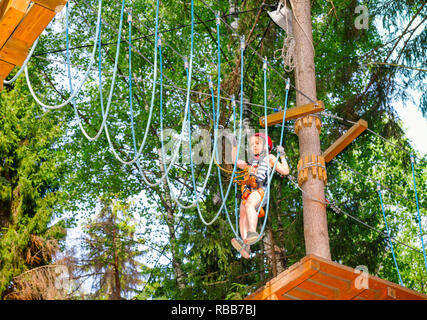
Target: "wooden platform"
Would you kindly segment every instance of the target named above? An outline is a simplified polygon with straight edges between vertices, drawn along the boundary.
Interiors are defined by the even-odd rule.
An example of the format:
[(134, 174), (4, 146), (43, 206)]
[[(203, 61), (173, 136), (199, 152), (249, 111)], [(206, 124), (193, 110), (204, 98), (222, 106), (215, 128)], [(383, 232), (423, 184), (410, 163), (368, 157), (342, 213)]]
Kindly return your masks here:
[(265, 285), (252, 294), (247, 297), (246, 300), (427, 300), (427, 296), (388, 281), (383, 280), (379, 278), (349, 267), (312, 255), (308, 255), (270, 281)]
[(68, 0), (0, 0), (0, 92), (3, 86), (3, 82), (15, 66), (21, 66), (25, 60), (31, 47), (35, 41), (44, 30), (57, 13), (61, 10)]

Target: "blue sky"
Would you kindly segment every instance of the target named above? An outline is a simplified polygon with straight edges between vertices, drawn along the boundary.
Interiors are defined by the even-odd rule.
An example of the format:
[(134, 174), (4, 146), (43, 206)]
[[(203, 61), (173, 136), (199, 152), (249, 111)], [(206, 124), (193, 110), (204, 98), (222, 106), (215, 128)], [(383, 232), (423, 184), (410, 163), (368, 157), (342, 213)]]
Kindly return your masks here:
[[(412, 146), (422, 155), (427, 155), (427, 119), (423, 117), (417, 106), (412, 103), (397, 103), (393, 106), (403, 122), (403, 126), (406, 131), (406, 135), (412, 142)], [(421, 96), (421, 92), (413, 92), (412, 95), (415, 101), (419, 103)]]

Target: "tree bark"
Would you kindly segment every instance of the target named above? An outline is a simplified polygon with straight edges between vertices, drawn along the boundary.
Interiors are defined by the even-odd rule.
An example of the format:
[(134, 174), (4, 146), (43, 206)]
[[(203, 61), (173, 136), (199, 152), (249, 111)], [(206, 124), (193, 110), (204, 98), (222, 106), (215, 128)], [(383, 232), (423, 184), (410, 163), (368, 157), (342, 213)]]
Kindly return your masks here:
[[(180, 289), (184, 289), (185, 287), (183, 272), (181, 267), (182, 263), (180, 259), (177, 256), (177, 250), (175, 242), (176, 238), (175, 233), (174, 212), (173, 210), (172, 201), (170, 197), (170, 191), (165, 177), (163, 180), (165, 188), (164, 201), (165, 199), (166, 205), (167, 215), (166, 220), (168, 228), (170, 240), (172, 259), (172, 265), (175, 273), (177, 284)], [(162, 161), (161, 150), (160, 148), (158, 152), (159, 154), (159, 158), (161, 174), (163, 176), (165, 171), (164, 170), (164, 165)]]
[[(309, 0), (292, 0), (294, 17), (293, 24), (295, 43), (296, 64), (295, 69), (295, 78), (296, 88), (316, 102), (317, 98), (314, 59), (314, 49), (312, 43), (311, 7)], [(308, 180), (302, 185), (303, 193), (303, 207), (304, 231), (306, 254), (314, 254), (326, 259), (331, 259), (326, 214), (326, 209), (324, 205), (310, 198), (324, 200), (324, 182), (318, 179), (314, 178), (309, 173)], [(315, 125), (302, 127), (298, 134), (299, 139), (300, 157), (315, 155), (321, 155), (319, 133)], [(311, 103), (310, 99), (297, 92), (296, 97), (296, 106)]]

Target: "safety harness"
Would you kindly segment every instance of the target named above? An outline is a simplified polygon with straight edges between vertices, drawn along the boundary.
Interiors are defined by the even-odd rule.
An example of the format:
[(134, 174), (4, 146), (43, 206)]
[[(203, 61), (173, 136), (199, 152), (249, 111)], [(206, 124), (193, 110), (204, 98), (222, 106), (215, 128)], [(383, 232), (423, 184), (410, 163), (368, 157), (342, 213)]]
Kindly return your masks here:
[[(252, 192), (257, 191), (261, 194), (261, 201), (260, 205), (262, 204), (265, 192), (263, 188), (266, 183), (266, 177), (261, 177), (258, 173), (261, 164), (265, 157), (255, 156), (253, 161), (251, 165), (247, 165), (245, 169), (244, 168), (245, 173), (235, 178), (234, 182), (240, 185), (241, 189), (241, 195), (242, 203), (244, 204)], [(261, 206), (258, 216), (258, 218), (264, 217), (265, 213)], [(266, 170), (269, 170), (268, 166)]]

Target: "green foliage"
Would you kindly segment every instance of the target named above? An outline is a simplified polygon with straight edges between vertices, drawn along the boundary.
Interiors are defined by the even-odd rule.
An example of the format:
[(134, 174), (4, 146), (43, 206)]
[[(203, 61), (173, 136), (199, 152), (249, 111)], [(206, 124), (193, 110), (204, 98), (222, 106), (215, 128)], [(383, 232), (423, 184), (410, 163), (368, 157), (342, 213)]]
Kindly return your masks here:
[(0, 295), (3, 296), (13, 289), (11, 281), (14, 276), (35, 267), (50, 263), (58, 248), (51, 241), (62, 239), (65, 235), (64, 223), (57, 219), (61, 204), (65, 201), (59, 182), (64, 170), (65, 153), (57, 147), (58, 137), (63, 134), (61, 120), (49, 113), (44, 112), (32, 99), (21, 78), (11, 87), (7, 86), (0, 96), (0, 175), (1, 179), (0, 192)]
[(82, 241), (80, 257), (75, 257), (76, 253), (73, 249), (71, 260), (75, 261), (73, 267), (73, 278), (83, 286), (88, 279), (92, 282), (91, 289), (87, 296), (91, 299), (120, 299), (132, 297), (141, 281), (142, 272), (145, 268), (141, 260), (146, 251), (147, 243), (143, 239), (139, 239), (130, 205), (123, 202), (114, 200), (113, 195), (106, 195), (100, 199), (101, 210), (83, 226), (84, 233)]
[[(253, 245), (254, 259), (242, 260), (229, 243), (233, 234), (224, 214), (209, 228), (200, 222), (196, 208), (180, 211), (168, 195), (171, 190), (163, 183), (151, 189), (143, 182), (136, 165), (125, 166), (115, 159), (104, 134), (95, 142), (88, 142), (80, 132), (71, 106), (44, 114), (37, 120), (23, 110), (39, 112), (26, 90), (22, 89), (9, 98), (13, 91), (1, 95), (1, 107), (7, 108), (0, 132), (0, 152), (7, 154), (14, 150), (25, 166), (19, 175), (21, 187), (29, 201), (13, 202), (9, 199), (15, 189), (4, 174), (0, 174), (0, 203), (12, 203), (22, 211), (37, 203), (37, 208), (46, 208), (37, 225), (42, 230), (56, 206), (71, 215), (71, 222), (90, 217), (101, 202), (100, 195), (113, 194), (116, 203), (128, 203), (130, 198), (135, 199), (135, 213), (113, 225), (124, 234), (133, 233), (126, 228), (136, 219), (141, 222), (140, 242), (150, 243), (150, 255), (145, 256), (146, 265), (134, 267), (144, 277), (134, 289), (135, 299), (241, 299), (276, 274), (263, 242)], [(323, 100), (328, 111), (352, 121), (362, 118), (368, 121), (370, 129), (393, 141), (398, 149), (366, 131), (328, 166), (327, 198), (334, 201), (345, 211), (370, 225), (380, 233), (328, 208), (328, 226), (333, 259), (349, 266), (366, 265), (371, 273), (397, 283), (397, 274), (391, 257), (375, 181), (379, 181), (394, 191), (383, 193), (391, 235), (405, 243), (420, 247), (409, 158), (407, 153), (413, 150), (392, 107), (393, 101), (409, 99), (406, 89), (413, 87), (424, 92), (425, 72), (373, 64), (382, 61), (416, 67), (424, 62), (425, 50), (422, 46), (426, 33), (415, 29), (399, 39), (403, 26), (410, 22), (404, 17), (425, 14), (425, 7), (412, 1), (393, 1), (377, 0), (368, 2), (370, 24), (368, 29), (357, 29), (354, 24), (356, 5), (365, 3), (355, 0), (312, 1), (313, 31), (318, 99)], [(159, 96), (156, 90), (151, 124), (147, 127), (152, 90), (154, 52), (153, 44), (155, 1), (133, 1), (133, 104), (137, 147), (148, 129), (148, 137), (140, 164), (150, 181), (157, 181), (162, 175), (159, 164)], [(163, 43), (164, 107), (164, 127), (181, 131), (186, 92), (172, 87), (187, 88), (182, 56), (189, 56), (190, 26), (190, 3), (186, 1), (162, 1), (160, 13)], [(286, 180), (275, 178), (272, 184), (271, 202), (267, 229), (278, 249), (277, 266), (287, 268), (305, 256), (301, 192)], [(42, 38), (31, 64), (36, 73), (31, 74), (37, 93), (50, 103), (57, 103), (70, 94), (64, 65), (45, 62), (42, 58), (63, 59), (66, 54), (52, 52), (64, 46), (63, 21), (59, 17)], [(238, 34), (244, 34), (248, 42), (281, 73), (284, 61), (272, 58), (283, 45), (284, 31), (269, 21), (265, 6), (257, 16), (263, 0), (239, 1), (239, 20)], [(122, 40), (118, 64), (118, 74), (107, 124), (114, 146), (121, 157), (129, 161), (134, 155), (129, 114), (128, 44)], [(216, 85), (216, 28), (214, 14), (200, 2), (196, 1), (195, 51), (192, 89), (208, 94), (207, 73)], [(73, 76), (76, 84), (87, 66), (95, 29), (97, 0), (71, 3), (70, 36), (72, 49)], [(111, 85), (121, 1), (104, 0), (102, 37), (103, 99), (105, 105)], [(222, 95), (226, 97), (239, 94), (239, 39), (221, 22)], [(95, 68), (76, 101), (83, 127), (93, 136), (102, 122), (97, 72)], [(401, 245), (395, 245), (404, 284), (425, 293), (426, 274), (421, 254)], [(263, 104), (263, 82), (262, 61), (248, 48), (245, 53), (245, 71), (244, 96), (254, 103)], [(191, 93), (191, 112), (193, 129), (204, 128), (212, 130), (210, 97)], [(169, 171), (174, 191), (184, 202), (193, 200), (189, 163), (181, 163)], [(102, 251), (92, 252), (88, 246), (88, 254), (102, 266), (98, 271), (105, 276), (109, 259), (110, 239), (103, 237), (108, 230), (104, 227), (91, 230), (90, 238), (102, 241)], [(219, 208), (213, 198), (219, 193), (215, 167), (199, 208), (206, 220), (212, 219)], [(350, 127), (347, 123), (323, 117), (321, 142), (323, 151)], [(268, 104), (272, 107), (284, 106), (284, 81), (270, 70), (268, 74)], [(293, 176), (299, 157), (298, 139), (291, 128), (286, 128), (284, 145)], [(422, 217), (426, 215), (426, 157), (417, 160), (416, 175)], [(230, 127), (231, 104), (221, 100), (221, 125)], [(207, 1), (224, 16), (229, 14), (229, 1)], [(201, 185), (207, 173), (208, 164), (196, 165), (196, 184)], [(247, 115), (255, 129), (263, 109), (254, 106)], [(30, 139), (29, 145), (41, 155), (23, 150), (25, 134), (17, 135), (18, 123)], [(27, 242), (10, 233), (7, 244), (23, 246)], [(47, 159), (37, 169), (41, 174), (29, 176), (39, 156)], [(276, 144), (279, 140), (280, 129), (273, 126), (268, 132)], [(226, 203), (234, 224), (234, 198), (230, 196)], [(18, 219), (22, 226), (36, 225), (34, 217)], [(30, 121), (29, 127), (8, 115), (25, 112), (18, 118)], [(372, 22), (381, 20), (389, 34), (385, 35)], [(347, 166), (370, 177), (372, 181), (352, 172)], [(295, 91), (291, 90), (289, 107), (294, 105)], [(127, 38), (129, 27), (124, 22), (123, 39)], [(223, 186), (228, 186), (228, 175), (222, 175)], [(7, 262), (15, 256), (3, 250)], [(417, 27), (420, 20), (415, 19), (409, 30)], [(124, 254), (128, 242), (119, 242)], [(61, 201), (59, 186), (68, 202)], [(125, 261), (131, 258), (129, 252), (121, 258)], [(235, 17), (227, 16), (225, 20), (230, 24)], [(3, 167), (13, 161), (6, 157)], [(270, 0), (266, 3), (273, 6), (277, 1)], [(426, 111), (425, 102), (419, 109)]]

